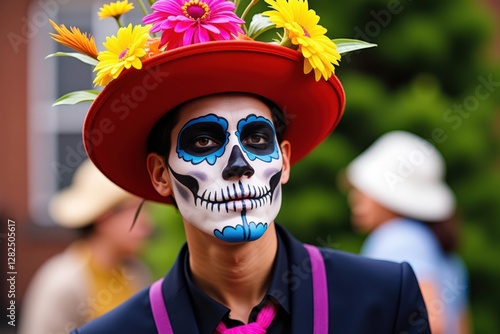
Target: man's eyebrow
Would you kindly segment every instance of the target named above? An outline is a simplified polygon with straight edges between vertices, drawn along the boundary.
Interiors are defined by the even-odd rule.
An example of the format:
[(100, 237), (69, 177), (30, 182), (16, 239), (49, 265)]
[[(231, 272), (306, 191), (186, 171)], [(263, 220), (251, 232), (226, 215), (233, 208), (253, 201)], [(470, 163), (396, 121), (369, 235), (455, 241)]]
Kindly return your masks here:
[(181, 132), (179, 132), (178, 137), (181, 140), (186, 137), (190, 138), (209, 133), (211, 133), (215, 135), (219, 134), (223, 137), (227, 130), (219, 122), (215, 121), (201, 121), (194, 123), (190, 124), (186, 124), (183, 128)]
[(222, 127), (221, 123), (217, 121), (213, 120), (204, 120), (202, 121), (190, 123), (189, 122), (184, 125), (183, 128), (185, 128), (193, 126), (208, 124), (212, 125), (217, 125), (221, 127)]

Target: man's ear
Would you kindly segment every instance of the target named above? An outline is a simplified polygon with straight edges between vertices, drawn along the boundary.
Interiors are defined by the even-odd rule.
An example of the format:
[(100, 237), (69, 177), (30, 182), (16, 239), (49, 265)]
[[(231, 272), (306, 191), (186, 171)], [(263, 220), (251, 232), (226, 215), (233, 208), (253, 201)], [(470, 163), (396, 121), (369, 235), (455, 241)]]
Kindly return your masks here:
[(289, 141), (285, 140), (280, 144), (280, 146), (283, 160), (283, 164), (281, 180), (281, 184), (285, 184), (288, 182), (290, 175), (290, 171), (291, 167), (290, 163), (291, 153), (291, 144)]
[(152, 184), (156, 190), (159, 194), (165, 197), (172, 195), (172, 191), (170, 179), (167, 166), (165, 164), (163, 157), (155, 153), (150, 153), (147, 158), (147, 167), (150, 177)]

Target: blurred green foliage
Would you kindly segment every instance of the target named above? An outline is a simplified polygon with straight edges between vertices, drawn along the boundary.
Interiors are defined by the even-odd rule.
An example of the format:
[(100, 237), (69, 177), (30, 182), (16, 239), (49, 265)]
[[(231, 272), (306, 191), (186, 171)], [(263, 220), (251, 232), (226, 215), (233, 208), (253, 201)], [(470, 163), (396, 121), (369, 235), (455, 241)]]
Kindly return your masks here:
[[(349, 223), (349, 211), (345, 194), (339, 188), (339, 174), (348, 163), (385, 132), (398, 129), (411, 131), (431, 141), (443, 154), (448, 164), (447, 179), (456, 193), (462, 222), (462, 240), (460, 251), (469, 269), (471, 282), (470, 297), (475, 333), (491, 333), (500, 327), (499, 311), (500, 307), (500, 233), (500, 118), (497, 112), (500, 108), (500, 69), (489, 54), (492, 42), (493, 20), (488, 9), (473, 0), (410, 1), (386, 0), (362, 0), (340, 1), (310, 0), (310, 5), (321, 17), (320, 24), (326, 27), (330, 38), (356, 38), (379, 44), (378, 48), (365, 50), (345, 56), (336, 72), (346, 90), (347, 104), (344, 118), (335, 131), (316, 151), (293, 167), (291, 180), (284, 188), (283, 208), (277, 220), (303, 241), (358, 253), (364, 237), (353, 232)], [(174, 260), (184, 239), (182, 224), (178, 213), (172, 207), (153, 206), (158, 230), (144, 254), (156, 277), (163, 276)], [(260, 11), (266, 7), (262, 0), (253, 11)]]

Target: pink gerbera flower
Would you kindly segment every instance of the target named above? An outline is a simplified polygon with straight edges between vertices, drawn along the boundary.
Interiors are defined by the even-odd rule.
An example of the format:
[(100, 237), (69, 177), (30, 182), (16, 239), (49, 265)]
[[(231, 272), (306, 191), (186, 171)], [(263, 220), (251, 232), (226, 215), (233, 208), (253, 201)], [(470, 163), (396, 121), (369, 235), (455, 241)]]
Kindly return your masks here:
[(147, 24), (153, 24), (151, 33), (161, 32), (161, 46), (168, 44), (167, 48), (172, 49), (186, 45), (210, 41), (234, 39), (239, 33), (244, 34), (239, 24), (245, 24), (234, 12), (235, 7), (233, 2), (224, 0), (158, 0), (152, 6), (154, 12), (144, 17), (143, 22)]

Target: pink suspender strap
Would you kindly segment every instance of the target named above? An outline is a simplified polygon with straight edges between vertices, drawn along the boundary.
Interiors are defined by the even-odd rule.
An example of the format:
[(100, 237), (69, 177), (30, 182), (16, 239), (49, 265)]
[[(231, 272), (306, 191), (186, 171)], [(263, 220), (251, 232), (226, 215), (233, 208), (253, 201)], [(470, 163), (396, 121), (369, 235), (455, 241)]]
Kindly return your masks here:
[(167, 311), (164, 301), (162, 291), (162, 287), (163, 277), (152, 284), (150, 288), (149, 294), (151, 307), (153, 316), (156, 326), (158, 334), (173, 334), (173, 332)]
[(314, 319), (313, 334), (327, 334), (329, 329), (328, 326), (329, 315), (328, 308), (328, 293), (326, 271), (323, 256), (317, 247), (306, 244), (304, 246), (309, 254), (311, 264), (313, 287), (313, 315)]
[[(313, 287), (313, 334), (328, 334), (328, 293), (326, 272), (323, 257), (318, 248), (314, 246), (305, 244), (304, 246), (309, 254), (311, 264)], [(165, 304), (162, 292), (162, 286), (163, 278), (151, 284), (149, 294), (151, 307), (158, 334), (173, 334), (173, 332)]]

